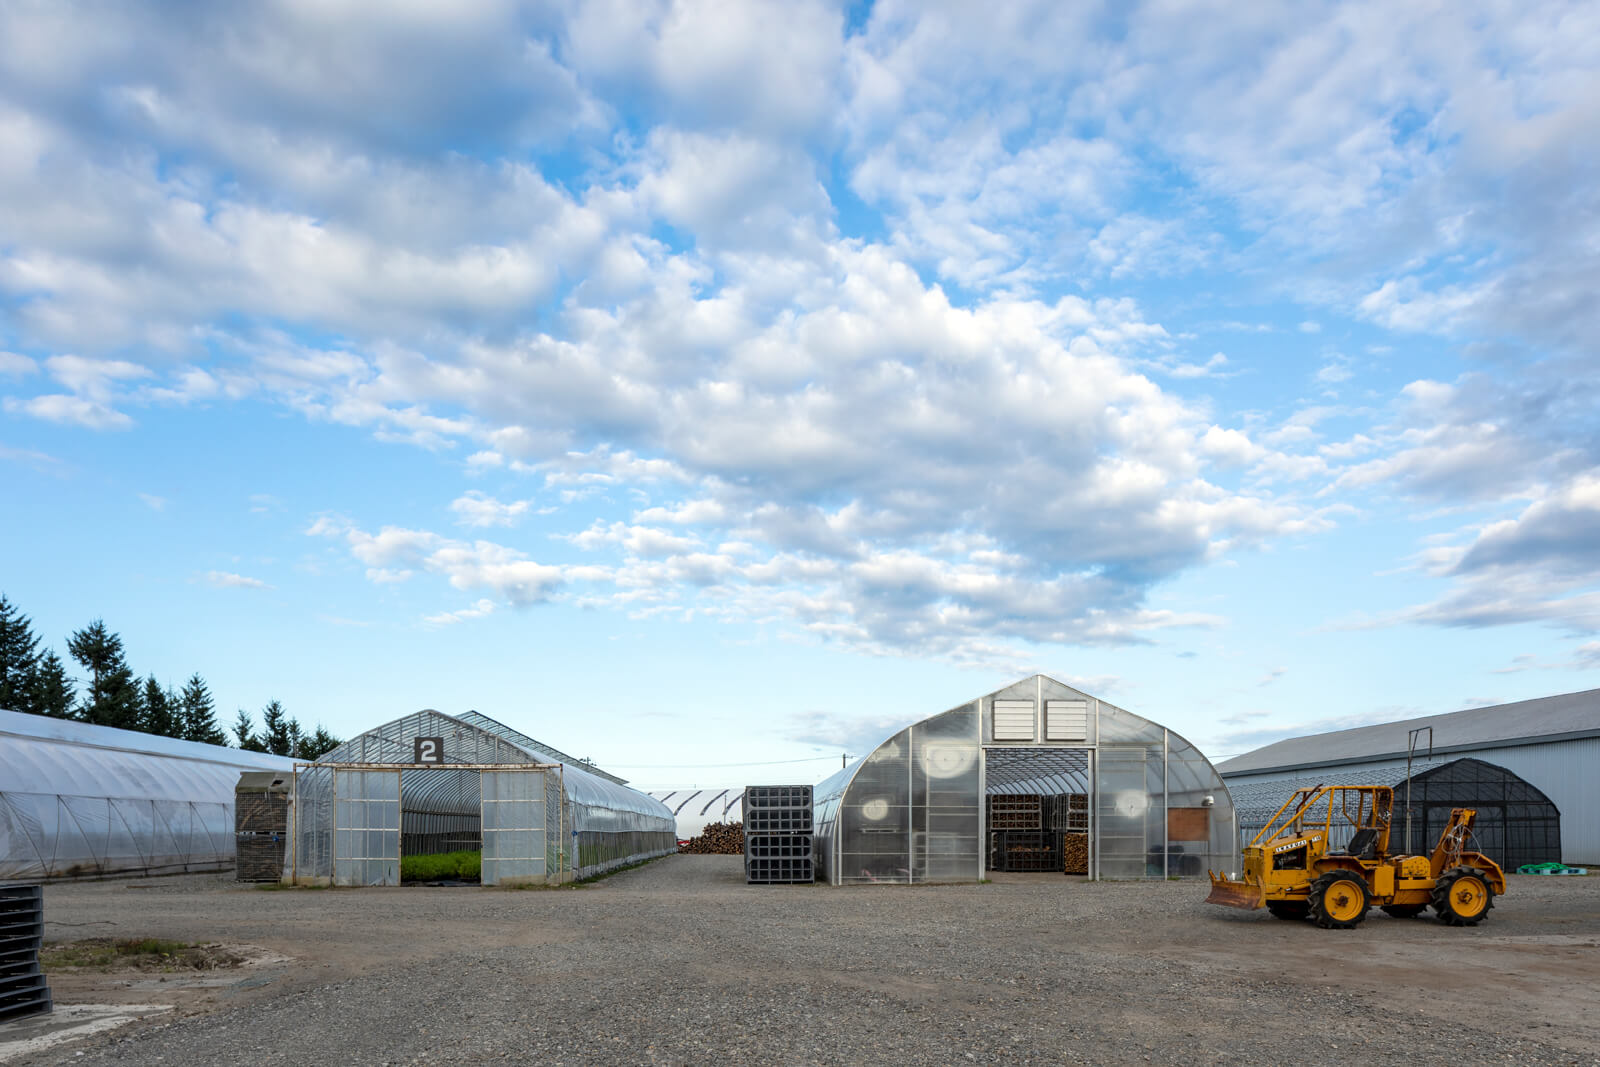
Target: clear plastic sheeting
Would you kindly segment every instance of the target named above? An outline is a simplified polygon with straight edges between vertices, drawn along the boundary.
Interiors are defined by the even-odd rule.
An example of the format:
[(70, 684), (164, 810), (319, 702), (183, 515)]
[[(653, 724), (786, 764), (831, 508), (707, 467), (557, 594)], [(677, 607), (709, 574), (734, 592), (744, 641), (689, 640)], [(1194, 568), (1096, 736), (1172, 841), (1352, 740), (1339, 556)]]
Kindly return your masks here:
[(1040, 822), (1027, 828), (1030, 849), (1047, 854), (1060, 872), (1065, 850), (1062, 828), (1048, 824), (1050, 813), (1083, 810), (1072, 832), (1087, 835), (1090, 874), (1102, 878), (1200, 877), (1208, 867), (1225, 867), (1237, 852), (1233, 810), (1226, 787), (1207, 759), (1182, 737), (1152, 722), (1040, 674), (906, 728), (815, 788), (818, 873), (833, 884), (980, 880), (993, 859), (994, 828), (985, 825), (985, 797), (1039, 798)]
[[(513, 881), (561, 881), (587, 877), (676, 850), (672, 813), (661, 803), (581, 764), (552, 760), (553, 749), (524, 747), (530, 739), (486, 716), (472, 712), (472, 722), (429, 709), (392, 721), (350, 740), (298, 772), (291, 800), (290, 841), (284, 876), (294, 881), (360, 885), (398, 884), (402, 856), (463, 850), (481, 851), (480, 868), (485, 885)], [(417, 738), (442, 738), (442, 759), (438, 766), (414, 765)]]
[(0, 711), (0, 880), (29, 880), (131, 873), (150, 874), (225, 869), (234, 861), (234, 794), (240, 773), (248, 770), (289, 771), (293, 762), (285, 758), (28, 714)]
[(703, 832), (706, 825), (713, 823), (742, 823), (744, 785), (717, 788), (652, 791), (650, 795), (668, 807), (676, 817), (677, 837), (685, 840), (698, 836)]

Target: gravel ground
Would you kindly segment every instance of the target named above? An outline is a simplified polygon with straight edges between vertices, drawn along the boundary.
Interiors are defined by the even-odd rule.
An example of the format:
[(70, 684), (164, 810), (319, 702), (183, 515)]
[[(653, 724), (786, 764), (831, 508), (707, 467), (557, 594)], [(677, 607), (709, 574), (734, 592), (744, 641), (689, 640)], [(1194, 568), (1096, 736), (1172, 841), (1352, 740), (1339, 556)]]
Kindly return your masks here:
[(858, 888), (745, 886), (738, 857), (674, 856), (584, 888), (534, 891), (433, 888), (266, 892), (210, 878), (49, 886), (45, 900), (51, 940), (133, 935), (254, 945), (291, 958), (198, 986), (89, 976), (51, 976), (58, 1002), (117, 1000), (178, 1003), (177, 1013), (15, 1061), (22, 1064), (423, 1063), (681, 1064), (775, 1062), (790, 1064), (1121, 1063), (1425, 1062), (1600, 1064), (1600, 878), (1516, 878), (1487, 923), (1468, 930), (1374, 913), (1355, 931), (1332, 931), (1202, 904), (1206, 886), (1192, 882), (1094, 883), (1043, 874), (971, 886)]

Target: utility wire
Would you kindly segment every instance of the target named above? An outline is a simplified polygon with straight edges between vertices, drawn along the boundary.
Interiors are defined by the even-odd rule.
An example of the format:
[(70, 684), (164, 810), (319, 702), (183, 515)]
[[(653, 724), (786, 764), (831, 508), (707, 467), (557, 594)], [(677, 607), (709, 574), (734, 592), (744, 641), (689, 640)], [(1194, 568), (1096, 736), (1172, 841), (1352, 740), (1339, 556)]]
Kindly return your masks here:
[(700, 764), (686, 763), (663, 765), (638, 765), (607, 762), (606, 766), (630, 770), (670, 770), (682, 768), (729, 768), (782, 765), (831, 760), (838, 757), (830, 755), (790, 760), (717, 764)]

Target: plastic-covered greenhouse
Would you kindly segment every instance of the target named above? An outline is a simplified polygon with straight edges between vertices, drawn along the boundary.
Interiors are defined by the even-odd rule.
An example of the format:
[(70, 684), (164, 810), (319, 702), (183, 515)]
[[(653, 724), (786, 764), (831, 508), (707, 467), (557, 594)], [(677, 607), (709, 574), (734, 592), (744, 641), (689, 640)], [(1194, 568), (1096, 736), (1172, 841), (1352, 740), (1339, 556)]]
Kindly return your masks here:
[[(567, 881), (673, 852), (677, 843), (671, 811), (655, 800), (478, 712), (454, 716), (427, 709), (375, 728), (339, 746), (313, 764), (298, 764), (290, 807), (289, 850), (284, 862), (286, 880), (343, 885), (399, 885), (401, 856), (469, 850), (481, 851), (481, 879), (484, 884)], [(416, 762), (424, 744), (430, 745), (426, 766)]]
[(234, 796), (241, 771), (290, 770), (293, 762), (284, 758), (96, 725), (0, 710), (0, 879), (41, 879), (141, 873), (154, 874), (225, 869), (235, 861)]
[(744, 786), (730, 786), (721, 788), (692, 789), (670, 791), (652, 791), (650, 795), (667, 806), (675, 814), (678, 838), (687, 839), (699, 835), (707, 824), (743, 822)]
[[(1505, 767), (1472, 758), (1420, 760), (1412, 768), (1408, 788), (1405, 765), (1351, 769), (1324, 769), (1318, 773), (1256, 781), (1236, 782), (1232, 787), (1242, 836), (1246, 842), (1255, 836), (1297, 789), (1324, 785), (1385, 785), (1394, 788), (1394, 819), (1390, 851), (1416, 855), (1430, 852), (1449, 822), (1452, 808), (1470, 808), (1477, 811), (1472, 829), (1473, 847), (1511, 872), (1521, 865), (1561, 861), (1560, 811), (1543, 792)], [(1337, 836), (1331, 844), (1344, 844)], [(1410, 808), (1409, 833), (1406, 812)]]
[(1238, 850), (1233, 809), (1228, 790), (1208, 760), (1190, 742), (1161, 726), (1041, 674), (904, 728), (864, 757), (815, 787), (818, 874), (832, 883), (980, 881), (988, 870), (1045, 870), (1110, 879), (1198, 876), (1236, 861)]

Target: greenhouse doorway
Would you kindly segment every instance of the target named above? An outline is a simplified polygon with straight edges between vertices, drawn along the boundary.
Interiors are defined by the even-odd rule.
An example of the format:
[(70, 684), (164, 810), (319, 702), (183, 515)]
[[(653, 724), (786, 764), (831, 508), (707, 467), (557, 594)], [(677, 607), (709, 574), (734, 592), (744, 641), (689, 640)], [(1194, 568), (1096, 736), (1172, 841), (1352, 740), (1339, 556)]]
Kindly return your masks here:
[[(311, 784), (304, 779), (325, 775), (331, 788), (333, 815), (330, 858), (333, 884), (340, 886), (392, 886), (407, 880), (407, 866), (421, 871), (416, 881), (479, 882), (485, 886), (548, 881), (567, 865), (567, 855), (560, 845), (562, 784), (559, 768), (543, 765), (519, 766), (496, 765), (423, 767), (323, 766), (301, 775), (300, 790)], [(407, 864), (406, 858), (438, 857), (435, 864)], [(316, 801), (308, 789), (304, 795), (308, 805)]]
[(984, 748), (985, 814), (984, 869), (989, 872), (1029, 872), (1089, 876), (1093, 875), (1093, 752), (1090, 748), (993, 746)]

